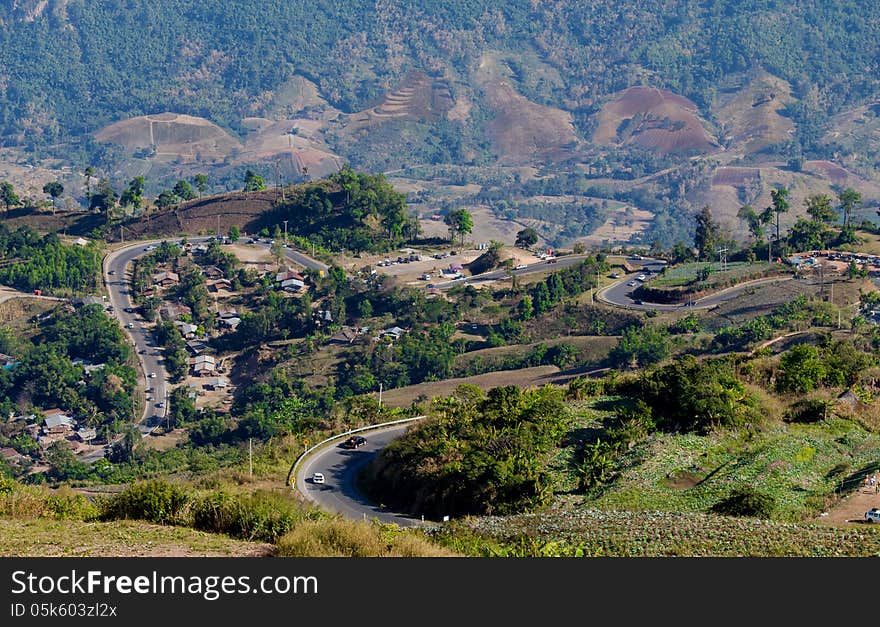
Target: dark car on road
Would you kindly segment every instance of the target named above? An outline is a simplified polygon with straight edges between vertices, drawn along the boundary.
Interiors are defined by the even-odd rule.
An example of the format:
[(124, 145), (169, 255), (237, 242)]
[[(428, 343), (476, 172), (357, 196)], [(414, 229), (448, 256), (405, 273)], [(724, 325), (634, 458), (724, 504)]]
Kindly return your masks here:
[(366, 444), (366, 439), (362, 436), (352, 436), (343, 442), (342, 447), (352, 449), (357, 448)]

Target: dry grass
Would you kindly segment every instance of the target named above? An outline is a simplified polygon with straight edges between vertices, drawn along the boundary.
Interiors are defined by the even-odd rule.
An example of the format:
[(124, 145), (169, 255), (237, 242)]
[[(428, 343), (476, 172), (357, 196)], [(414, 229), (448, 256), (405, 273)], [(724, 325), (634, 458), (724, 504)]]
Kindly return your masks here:
[(507, 370), (466, 377), (449, 379), (441, 381), (421, 383), (385, 391), (382, 396), (383, 404), (390, 406), (407, 407), (423, 396), (430, 398), (438, 396), (447, 396), (453, 393), (458, 385), (465, 384), (474, 385), (486, 391), (495, 387), (510, 385), (526, 388), (562, 382), (577, 375), (573, 372), (570, 376), (560, 371), (558, 367), (550, 365), (512, 370)]
[(130, 520), (108, 523), (37, 519), (0, 519), (0, 555), (8, 557), (264, 557), (273, 555), (273, 546), (269, 544), (236, 540), (225, 536), (197, 531), (186, 527), (165, 526)]
[(312, 521), (301, 524), (278, 540), (277, 545), (277, 556), (282, 557), (457, 557), (457, 554), (430, 542), (414, 531), (401, 530), (394, 525), (384, 525), (373, 523), (342, 520), (316, 522)]

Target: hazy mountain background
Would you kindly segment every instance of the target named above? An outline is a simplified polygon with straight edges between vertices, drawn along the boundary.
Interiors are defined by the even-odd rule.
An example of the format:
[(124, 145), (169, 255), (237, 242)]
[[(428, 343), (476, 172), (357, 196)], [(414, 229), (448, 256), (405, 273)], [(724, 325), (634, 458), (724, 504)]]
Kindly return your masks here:
[(82, 190), (82, 168), (92, 164), (121, 187), (134, 175), (145, 174), (152, 194), (178, 179), (206, 171), (216, 191), (240, 187), (242, 171), (250, 166), (275, 183), (323, 176), (346, 163), (371, 172), (386, 172), (424, 216), (467, 205), (484, 221), (501, 218), (536, 226), (548, 243), (671, 242), (687, 237), (694, 213), (706, 203), (734, 236), (745, 234), (734, 213), (743, 203), (766, 206), (772, 186), (785, 185), (792, 189), (793, 222), (807, 194), (855, 187), (862, 192), (870, 219), (879, 198), (878, 5), (874, 2), (625, 0), (612, 3), (514, 1), (398, 2), (394, 0), (333, 2), (158, 0), (111, 3), (86, 0), (6, 0), (0, 3), (0, 175), (38, 197), (43, 182), (61, 178), (74, 204)]

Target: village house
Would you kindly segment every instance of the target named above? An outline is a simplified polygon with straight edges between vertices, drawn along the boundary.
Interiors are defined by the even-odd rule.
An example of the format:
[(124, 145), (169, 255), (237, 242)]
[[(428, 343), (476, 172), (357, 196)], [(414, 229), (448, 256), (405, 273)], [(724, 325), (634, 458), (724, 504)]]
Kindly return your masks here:
[(382, 336), (386, 337), (390, 337), (393, 339), (398, 339), (406, 330), (398, 326), (395, 326), (388, 329), (382, 330)]
[(205, 376), (214, 373), (216, 369), (216, 361), (214, 357), (209, 355), (199, 355), (189, 360), (192, 372), (194, 376)]
[(224, 273), (221, 269), (213, 265), (209, 265), (202, 268), (202, 272), (207, 279), (219, 279), (224, 277)]
[(228, 290), (232, 290), (232, 283), (228, 279), (222, 278), (217, 280), (211, 281), (206, 283), (206, 287), (210, 292), (215, 293), (222, 289)]
[(301, 280), (293, 278), (284, 280), (280, 284), (280, 288), (285, 291), (292, 292), (299, 292), (305, 287), (305, 283)]
[(358, 330), (344, 325), (342, 328), (331, 336), (328, 341), (330, 343), (343, 344), (347, 345), (353, 343), (359, 336)]
[(227, 318), (221, 318), (219, 321), (222, 327), (227, 328), (233, 331), (236, 330), (237, 326), (241, 323), (241, 319), (237, 317), (229, 317)]
[(191, 316), (192, 314), (191, 308), (185, 305), (177, 303), (170, 303), (159, 308), (158, 312), (163, 321), (175, 321), (183, 315)]
[(191, 339), (186, 342), (186, 348), (192, 355), (196, 356), (203, 352), (207, 349), (208, 345), (204, 341), (197, 339)]
[(305, 281), (305, 277), (298, 273), (293, 271), (289, 271), (278, 272), (275, 276), (275, 283), (281, 283), (286, 280), (293, 279), (304, 282)]
[(173, 324), (179, 331), (184, 338), (189, 339), (194, 338), (196, 333), (198, 329), (197, 325), (177, 320)]
[(8, 464), (20, 466), (29, 461), (28, 457), (21, 454), (11, 447), (8, 447), (0, 449), (0, 458), (3, 458)]
[(228, 387), (228, 380), (223, 377), (218, 377), (210, 379), (207, 383), (203, 384), (207, 389), (216, 390), (220, 389), (224, 389)]
[(84, 427), (77, 430), (76, 435), (80, 441), (88, 443), (95, 439), (97, 435), (96, 429), (88, 427)]
[(217, 316), (221, 319), (225, 318), (238, 317), (238, 311), (233, 308), (222, 308), (217, 311)]
[(151, 276), (153, 284), (162, 287), (166, 287), (176, 285), (178, 285), (180, 280), (177, 273), (168, 271), (164, 271), (155, 274)]

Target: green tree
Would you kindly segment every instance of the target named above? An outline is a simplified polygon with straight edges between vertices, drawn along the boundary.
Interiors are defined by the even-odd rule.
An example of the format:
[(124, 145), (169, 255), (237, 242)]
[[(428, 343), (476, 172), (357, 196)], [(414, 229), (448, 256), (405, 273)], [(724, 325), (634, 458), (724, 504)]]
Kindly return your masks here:
[(751, 486), (743, 486), (733, 490), (730, 495), (713, 505), (710, 511), (720, 515), (769, 519), (775, 507), (775, 498), (771, 495), (757, 490)]
[(209, 180), (207, 175), (203, 173), (199, 173), (194, 176), (192, 181), (196, 188), (200, 199), (207, 189), (208, 180)]
[(789, 190), (783, 187), (771, 191), (771, 206), (767, 208), (771, 210), (775, 217), (775, 238), (778, 244), (780, 240), (780, 215), (788, 211), (790, 205), (788, 200)]
[(181, 200), (171, 190), (165, 190), (160, 193), (155, 202), (156, 206), (160, 209), (164, 209), (172, 205), (176, 204)]
[(108, 222), (111, 216), (112, 210), (116, 207), (118, 199), (118, 195), (107, 178), (100, 181), (95, 191), (90, 197), (89, 204), (89, 208), (105, 214)]
[(96, 172), (95, 168), (90, 165), (84, 169), (83, 173), (85, 180), (86, 196), (86, 200), (87, 206), (90, 206), (91, 196), (91, 179), (95, 176)]
[(697, 217), (697, 224), (694, 237), (694, 242), (695, 246), (699, 252), (699, 259), (712, 260), (715, 256), (717, 247), (720, 240), (720, 227), (714, 220), (709, 206), (705, 205)]
[(177, 181), (172, 190), (175, 195), (185, 201), (194, 199), (198, 196), (196, 192), (188, 181), (182, 179)]
[(741, 206), (737, 213), (737, 217), (745, 223), (751, 235), (754, 239), (756, 244), (763, 238), (763, 225), (760, 216), (749, 204)]
[(808, 392), (817, 387), (826, 375), (826, 368), (824, 360), (820, 358), (819, 350), (813, 345), (801, 344), (787, 351), (780, 360), (780, 367), (781, 373), (777, 376), (776, 383), (777, 389), (782, 392), (790, 392), (803, 393)]
[(120, 199), (120, 204), (125, 207), (131, 207), (138, 210), (142, 205), (143, 199), (143, 194), (145, 186), (145, 176), (137, 176), (129, 182), (128, 187), (124, 190)]
[(842, 225), (844, 229), (849, 228), (854, 213), (862, 204), (861, 194), (853, 188), (847, 188), (838, 193), (838, 208), (842, 217)]
[(515, 245), (517, 247), (528, 249), (535, 245), (540, 240), (537, 231), (533, 228), (529, 227), (519, 231), (516, 236)]
[(814, 194), (807, 197), (805, 202), (807, 213), (813, 221), (823, 224), (832, 222), (836, 216), (832, 205), (832, 201), (831, 197), (825, 194)]
[(228, 235), (229, 239), (233, 242), (237, 242), (240, 238), (241, 234), (239, 228), (235, 225), (231, 225), (228, 231)]
[(42, 191), (52, 197), (53, 213), (57, 207), (56, 201), (62, 194), (64, 190), (63, 184), (59, 181), (48, 182), (43, 186)]
[(244, 191), (260, 191), (266, 188), (264, 178), (249, 169), (245, 172), (244, 183)]
[(9, 207), (20, 204), (20, 198), (16, 193), (12, 184), (7, 181), (0, 183), (0, 199), (5, 205), (7, 212), (11, 208)]
[(471, 233), (474, 225), (472, 215), (466, 210), (461, 208), (450, 211), (444, 220), (445, 224), (449, 227), (450, 233), (450, 240), (454, 241), (455, 235), (460, 235), (462, 246), (465, 235)]

